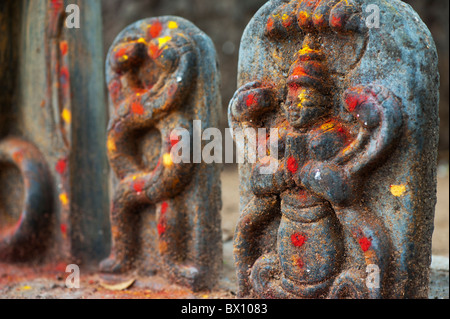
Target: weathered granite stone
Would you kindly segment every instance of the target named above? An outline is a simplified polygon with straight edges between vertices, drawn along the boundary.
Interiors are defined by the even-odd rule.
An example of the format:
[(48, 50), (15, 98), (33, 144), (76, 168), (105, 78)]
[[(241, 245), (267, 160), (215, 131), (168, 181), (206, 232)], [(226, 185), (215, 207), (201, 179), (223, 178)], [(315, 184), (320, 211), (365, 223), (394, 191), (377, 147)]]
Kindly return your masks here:
[(115, 40), (107, 58), (107, 80), (109, 89), (111, 118), (108, 130), (108, 154), (111, 165), (119, 181), (111, 205), (111, 218), (113, 245), (110, 258), (101, 263), (101, 271), (119, 273), (128, 271), (134, 267), (148, 274), (161, 273), (175, 282), (196, 290), (213, 287), (217, 280), (222, 261), (220, 218), (221, 199), (220, 190), (220, 168), (217, 164), (173, 162), (171, 149), (179, 141), (172, 138), (171, 132), (178, 127), (189, 131), (189, 136), (183, 138), (193, 138), (193, 120), (201, 120), (202, 128), (217, 127), (220, 110), (219, 77), (214, 46), (209, 38), (191, 23), (181, 18), (168, 16), (139, 21), (126, 28)]
[[(267, 153), (257, 164), (247, 163), (240, 165), (241, 194), (241, 215), (236, 231), (234, 249), (240, 296), (275, 298), (427, 298), (436, 188), (436, 166), (438, 131), (438, 87), (437, 54), (431, 35), (416, 13), (407, 5), (399, 1), (274, 0), (267, 3), (255, 16), (246, 29), (241, 45), (239, 69), (239, 89), (230, 103), (229, 120), (234, 129), (259, 128), (278, 128), (278, 154)], [(267, 157), (278, 160), (278, 171), (272, 175), (261, 175), (259, 168), (265, 165)], [(373, 6), (379, 9), (380, 27), (373, 26)], [(248, 152), (249, 141), (237, 145), (243, 152)], [(271, 136), (267, 136), (258, 143), (265, 144)]]
[(79, 264), (96, 264), (107, 255), (109, 244), (107, 165), (106, 151), (103, 147), (105, 138), (106, 112), (104, 106), (104, 83), (102, 69), (103, 51), (101, 39), (101, 7), (99, 3), (76, 0), (70, 3), (78, 6), (80, 16), (84, 19), (82, 29), (65, 28), (66, 9), (64, 0), (47, 0), (43, 1), (21, 0), (17, 1), (1, 1), (0, 6), (0, 27), (2, 34), (0, 45), (0, 262), (58, 262), (62, 260)]

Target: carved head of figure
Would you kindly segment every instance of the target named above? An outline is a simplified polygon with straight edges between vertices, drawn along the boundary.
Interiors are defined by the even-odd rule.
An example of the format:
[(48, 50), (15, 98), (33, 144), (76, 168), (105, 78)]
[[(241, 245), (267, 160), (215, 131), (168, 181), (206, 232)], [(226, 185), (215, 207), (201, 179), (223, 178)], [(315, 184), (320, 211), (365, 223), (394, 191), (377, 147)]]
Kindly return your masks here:
[(287, 82), (287, 96), (284, 105), (284, 109), (287, 119), (294, 128), (305, 129), (316, 123), (334, 111), (331, 106), (334, 104), (333, 97), (338, 94), (344, 78), (358, 63), (366, 44), (364, 26), (360, 8), (352, 1), (326, 1), (314, 0), (312, 1), (289, 1), (277, 8), (268, 18), (265, 32), (267, 37), (282, 42), (288, 42), (292, 48), (291, 40), (301, 39), (297, 45), (298, 51), (294, 52), (287, 50), (283, 55), (290, 55), (294, 61), (289, 67)]
[(111, 99), (116, 108), (122, 103), (125, 97), (136, 99), (146, 108), (145, 101), (149, 99), (166, 101), (159, 106), (165, 109), (177, 99), (182, 100), (188, 92), (197, 75), (197, 62), (194, 50), (194, 45), (190, 39), (181, 33), (175, 21), (162, 22), (157, 19), (153, 19), (147, 24), (142, 23), (141, 29), (137, 27), (124, 31), (111, 49), (108, 58), (107, 78)]

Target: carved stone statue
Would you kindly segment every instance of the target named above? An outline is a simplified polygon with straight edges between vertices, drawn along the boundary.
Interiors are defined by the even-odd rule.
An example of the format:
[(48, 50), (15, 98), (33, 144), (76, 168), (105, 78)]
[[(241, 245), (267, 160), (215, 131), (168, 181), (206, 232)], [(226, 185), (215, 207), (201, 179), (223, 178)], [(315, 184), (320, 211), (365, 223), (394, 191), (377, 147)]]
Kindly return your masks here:
[[(234, 129), (255, 128), (278, 128), (278, 154), (267, 152), (256, 164), (246, 163), (240, 166), (241, 194), (241, 214), (235, 234), (235, 256), (240, 297), (287, 298), (427, 298), (436, 186), (436, 168), (438, 120), (438, 89), (437, 54), (430, 33), (410, 7), (400, 1), (338, 1), (334, 0), (286, 1), (274, 0), (267, 3), (255, 16), (247, 28), (242, 40), (239, 68), (239, 89), (230, 103), (229, 120)], [(268, 157), (279, 162), (275, 174), (262, 174), (260, 168), (266, 165)], [(378, 14), (379, 25), (372, 23), (373, 13)], [(250, 141), (238, 145), (244, 153)], [(257, 140), (260, 145), (268, 142), (268, 137)]]
[(111, 205), (111, 218), (113, 245), (110, 257), (102, 262), (100, 267), (103, 272), (119, 273), (128, 271), (134, 266), (150, 273), (160, 272), (174, 282), (197, 290), (212, 287), (217, 279), (222, 260), (220, 220), (221, 197), (220, 192), (220, 167), (215, 164), (174, 162), (170, 151), (179, 141), (171, 132), (176, 129), (186, 129), (190, 134), (186, 138), (191, 139), (193, 135), (193, 120), (201, 120), (202, 128), (217, 127), (220, 110), (219, 77), (214, 47), (210, 39), (190, 22), (177, 17), (161, 17), (139, 21), (126, 28), (117, 38), (111, 47), (107, 60), (107, 81), (109, 89), (111, 118), (108, 130), (108, 156), (118, 181)]

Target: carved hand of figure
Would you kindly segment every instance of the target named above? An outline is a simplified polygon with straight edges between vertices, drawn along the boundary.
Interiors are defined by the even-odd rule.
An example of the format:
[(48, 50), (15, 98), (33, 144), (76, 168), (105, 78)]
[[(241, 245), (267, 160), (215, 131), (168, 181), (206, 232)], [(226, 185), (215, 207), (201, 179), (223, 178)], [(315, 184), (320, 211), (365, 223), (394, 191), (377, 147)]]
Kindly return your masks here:
[[(229, 106), (229, 112), (232, 125), (237, 126), (243, 129), (249, 127), (257, 129), (261, 118), (267, 113), (273, 110), (277, 105), (274, 88), (270, 85), (264, 84), (260, 81), (253, 81), (239, 88), (232, 99)], [(283, 172), (278, 165), (278, 159), (271, 157), (265, 153), (270, 147), (267, 136), (259, 137), (259, 132), (255, 131), (255, 139), (257, 139), (257, 144), (254, 148), (257, 150), (258, 162), (252, 166), (252, 172), (251, 183), (254, 194), (259, 195), (280, 193), (286, 186), (286, 179)], [(271, 174), (264, 173), (264, 168), (267, 168), (276, 162), (276, 166)], [(252, 146), (256, 141), (249, 141)]]
[(276, 105), (275, 91), (271, 85), (264, 84), (260, 81), (255, 81), (246, 84), (237, 90), (230, 103), (229, 108), (232, 122), (244, 123), (247, 125), (253, 126), (251, 123), (258, 121), (262, 115), (274, 109)]
[(359, 133), (356, 138), (336, 156), (327, 161), (321, 161), (316, 158), (311, 160), (301, 169), (300, 178), (304, 185), (330, 202), (339, 206), (347, 206), (359, 199), (361, 193), (357, 191), (364, 174), (380, 162), (401, 134), (402, 116), (400, 101), (390, 91), (379, 85), (374, 84), (367, 86), (358, 86), (348, 89), (343, 95), (345, 109), (354, 116)]
[(365, 26), (364, 21), (361, 15), (361, 10), (354, 0), (293, 0), (282, 5), (269, 17), (266, 28), (266, 32), (269, 36), (276, 37), (286, 37), (292, 32), (297, 32), (301, 30), (309, 32), (314, 30), (321, 31), (330, 29), (339, 32), (361, 32)]
[[(267, 157), (259, 163), (258, 163), (253, 166), (250, 184), (252, 189), (252, 191), (255, 195), (260, 196), (273, 194), (273, 195), (282, 193), (285, 190), (293, 186), (294, 186), (294, 182), (289, 177), (284, 166), (274, 158), (270, 159)], [(277, 168), (275, 172), (271, 173), (265, 174), (262, 169), (265, 166), (269, 165), (269, 161), (277, 161)]]

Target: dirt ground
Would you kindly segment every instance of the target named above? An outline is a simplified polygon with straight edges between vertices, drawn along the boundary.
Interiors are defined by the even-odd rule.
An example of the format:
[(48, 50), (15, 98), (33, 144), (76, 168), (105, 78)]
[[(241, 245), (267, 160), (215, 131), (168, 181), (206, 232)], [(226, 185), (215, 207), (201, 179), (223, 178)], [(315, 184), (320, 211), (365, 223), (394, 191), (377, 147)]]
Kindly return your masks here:
[[(81, 289), (68, 289), (65, 284), (67, 276), (64, 264), (52, 265), (37, 269), (0, 264), (0, 298), (50, 299), (54, 298), (61, 299), (141, 299), (145, 298), (154, 299), (203, 299), (234, 298), (236, 291), (236, 283), (233, 259), (233, 251), (232, 240), (236, 223), (239, 215), (239, 183), (237, 170), (226, 168), (222, 174), (222, 196), (223, 200), (222, 221), (224, 248), (224, 261), (223, 274), (218, 287), (214, 292), (207, 292), (193, 293), (189, 290), (172, 285), (167, 285), (163, 279), (154, 277), (149, 279), (130, 276), (118, 278), (120, 283), (129, 282), (129, 287), (119, 290), (111, 285), (111, 280), (94, 273), (82, 273), (80, 277), (81, 283)], [(449, 183), (448, 164), (439, 166), (438, 191), (438, 203), (436, 208), (435, 229), (433, 240), (433, 255), (449, 257)], [(436, 295), (448, 297), (448, 260), (446, 271), (432, 273), (432, 293), (438, 288), (445, 291)]]
[[(233, 262), (233, 253), (232, 240), (235, 228), (239, 215), (239, 182), (237, 170), (228, 168), (223, 171), (222, 176), (222, 195), (223, 201), (222, 222), (224, 245), (224, 268), (225, 278), (229, 278), (233, 285), (235, 283)], [(439, 166), (438, 173), (438, 182), (437, 203), (435, 215), (435, 228), (432, 241), (432, 251), (433, 255), (440, 256), (449, 257), (449, 167), (447, 162)]]
[(438, 200), (436, 208), (435, 219), (435, 229), (433, 237), (433, 254), (436, 255), (445, 256), (449, 257), (449, 173), (448, 164), (439, 166), (438, 191)]

